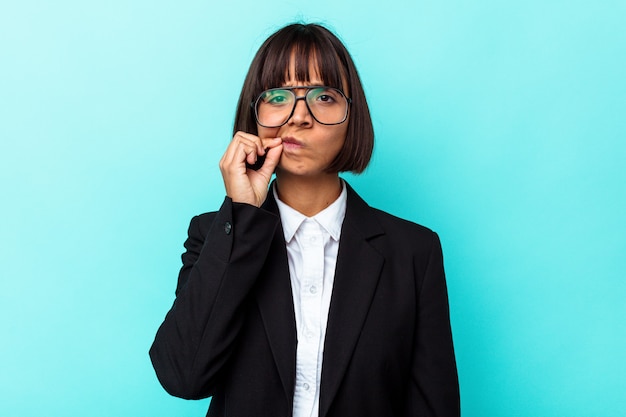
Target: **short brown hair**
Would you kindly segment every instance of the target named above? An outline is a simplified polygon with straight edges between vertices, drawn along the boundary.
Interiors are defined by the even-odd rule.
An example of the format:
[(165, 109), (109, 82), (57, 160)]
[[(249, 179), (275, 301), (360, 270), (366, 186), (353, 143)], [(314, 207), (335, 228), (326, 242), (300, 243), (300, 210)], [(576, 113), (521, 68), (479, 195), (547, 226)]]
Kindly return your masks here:
[(316, 59), (318, 73), (325, 85), (340, 89), (351, 99), (350, 115), (346, 139), (343, 147), (335, 159), (326, 170), (330, 172), (346, 172), (361, 173), (367, 167), (372, 155), (374, 140), (373, 126), (363, 88), (357, 70), (349, 53), (338, 37), (321, 25), (296, 23), (283, 27), (268, 38), (259, 49), (252, 62), (246, 77), (239, 99), (234, 126), (234, 132), (241, 131), (257, 134), (257, 126), (251, 104), (261, 92), (267, 89), (281, 86), (286, 82), (291, 59), (295, 59), (295, 79), (309, 81), (309, 63), (311, 58)]

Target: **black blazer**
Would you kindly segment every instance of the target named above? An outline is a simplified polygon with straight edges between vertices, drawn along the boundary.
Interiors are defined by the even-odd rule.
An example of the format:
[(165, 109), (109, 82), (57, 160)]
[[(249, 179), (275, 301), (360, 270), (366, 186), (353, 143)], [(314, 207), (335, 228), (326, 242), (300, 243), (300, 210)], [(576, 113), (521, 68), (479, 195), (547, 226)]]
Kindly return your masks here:
[[(189, 399), (212, 397), (207, 417), (291, 417), (295, 381), (296, 329), (286, 249), (277, 206), (271, 191), (261, 209), (226, 199), (219, 211), (195, 217), (191, 222), (174, 304), (159, 329), (150, 351), (153, 366), (162, 385), (172, 395)], [(320, 417), (373, 417), (460, 416), (458, 382), (450, 326), (446, 286), (439, 238), (431, 230), (371, 208), (348, 186), (347, 210), (342, 229), (325, 341), (320, 394)]]

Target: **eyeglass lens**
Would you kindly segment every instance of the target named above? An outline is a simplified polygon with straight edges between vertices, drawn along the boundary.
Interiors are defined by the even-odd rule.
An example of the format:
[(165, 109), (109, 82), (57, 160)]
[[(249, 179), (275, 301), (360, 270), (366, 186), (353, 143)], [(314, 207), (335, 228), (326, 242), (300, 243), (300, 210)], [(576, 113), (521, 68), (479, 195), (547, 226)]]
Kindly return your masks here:
[[(321, 124), (338, 124), (344, 122), (347, 116), (348, 101), (341, 91), (330, 87), (317, 87), (307, 90), (305, 97), (306, 103), (313, 117)], [(283, 125), (291, 116), (299, 97), (290, 89), (270, 89), (262, 93), (257, 100), (255, 109), (258, 123), (263, 126), (268, 127), (278, 127)]]

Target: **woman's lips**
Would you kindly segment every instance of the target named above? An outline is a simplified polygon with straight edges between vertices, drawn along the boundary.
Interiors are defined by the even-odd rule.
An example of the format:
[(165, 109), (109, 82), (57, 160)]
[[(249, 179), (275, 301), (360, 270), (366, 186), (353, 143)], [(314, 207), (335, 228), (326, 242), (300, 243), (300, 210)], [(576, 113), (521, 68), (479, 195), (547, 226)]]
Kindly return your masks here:
[(283, 137), (282, 140), (283, 148), (286, 149), (293, 150), (298, 149), (303, 147), (303, 146), (302, 142), (301, 142), (296, 139), (292, 137)]

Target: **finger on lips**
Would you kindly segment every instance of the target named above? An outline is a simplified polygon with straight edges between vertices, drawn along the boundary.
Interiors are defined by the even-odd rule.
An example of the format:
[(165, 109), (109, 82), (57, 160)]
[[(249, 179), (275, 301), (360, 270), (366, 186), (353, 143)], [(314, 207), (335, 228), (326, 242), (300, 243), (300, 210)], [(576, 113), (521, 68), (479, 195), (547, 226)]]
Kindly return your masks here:
[[(269, 150), (278, 147), (282, 147), (282, 139), (278, 137), (276, 138), (261, 138), (255, 135), (244, 132), (237, 132), (234, 136), (233, 140), (220, 161), (221, 166), (227, 165), (233, 167), (243, 162), (248, 164), (253, 165), (258, 161), (259, 157), (265, 157)], [(279, 150), (278, 155), (281, 155)]]

